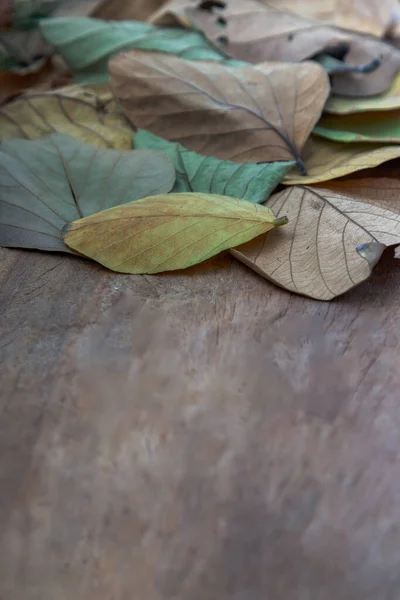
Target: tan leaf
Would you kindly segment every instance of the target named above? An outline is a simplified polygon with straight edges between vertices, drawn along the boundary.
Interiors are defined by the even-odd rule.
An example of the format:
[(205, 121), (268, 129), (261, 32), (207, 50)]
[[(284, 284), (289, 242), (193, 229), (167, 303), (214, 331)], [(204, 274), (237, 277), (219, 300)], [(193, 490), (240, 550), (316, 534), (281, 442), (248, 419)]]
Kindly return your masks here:
[(334, 23), (335, 15), (337, 11), (336, 6), (338, 0), (261, 0), (262, 3), (285, 12), (290, 12), (305, 18), (318, 20), (327, 22), (328, 23)]
[(397, 75), (388, 91), (383, 94), (367, 98), (350, 98), (334, 95), (329, 98), (323, 111), (334, 114), (349, 114), (363, 112), (380, 111), (391, 110), (400, 108), (400, 75)]
[(230, 251), (234, 256), (266, 278), (290, 291), (321, 300), (329, 300), (349, 290), (368, 278), (386, 246), (400, 243), (400, 215), (366, 203), (358, 202), (328, 190), (321, 190), (298, 186), (273, 195), (266, 204), (278, 218), (283, 213), (288, 216), (289, 222), (281, 231), (272, 231), (268, 237), (262, 236), (243, 246)]
[(368, 38), (360, 34), (346, 31), (281, 10), (275, 7), (252, 0), (231, 0), (227, 2), (201, 2), (197, 0), (175, 0), (164, 8), (164, 16), (158, 16), (155, 22), (166, 22), (174, 16), (181, 23), (199, 27), (210, 41), (228, 55), (236, 59), (257, 63), (264, 61), (302, 61), (325, 51), (336, 51), (344, 55), (344, 64), (361, 67), (380, 59), (380, 65), (370, 72), (361, 73), (345, 73), (335, 74), (332, 78), (332, 86), (335, 93), (349, 96), (374, 95), (386, 91), (400, 68), (400, 51), (392, 46), (372, 37)]
[(95, 144), (103, 148), (132, 149), (132, 142), (133, 130), (116, 103), (113, 95), (109, 86), (84, 87), (75, 85), (45, 93), (33, 93), (27, 94), (0, 108), (0, 142), (6, 139), (17, 138), (36, 139), (56, 132), (68, 134), (85, 142)]
[(307, 175), (302, 176), (292, 168), (283, 181), (284, 184), (289, 185), (317, 183), (345, 176), (357, 171), (374, 167), (391, 160), (400, 157), (400, 145), (386, 145), (366, 142), (347, 144), (317, 137), (312, 135), (305, 146), (303, 152), (303, 157)]
[(130, 273), (154, 273), (185, 268), (203, 261), (222, 251), (243, 243), (277, 226), (287, 223), (286, 218), (276, 219), (269, 209), (257, 204), (220, 195), (196, 193), (179, 193), (144, 198), (76, 221), (67, 226), (64, 235), (64, 240), (66, 244), (83, 255), (91, 258), (117, 272)]
[(94, 17), (105, 20), (145, 20), (165, 2), (165, 0), (106, 0), (93, 14)]
[(393, 14), (399, 6), (398, 0), (336, 0), (335, 23), (338, 27), (344, 28), (381, 37), (385, 34), (390, 25)]
[(400, 213), (400, 160), (398, 159), (371, 169), (367, 169), (342, 178), (316, 184), (311, 186), (322, 193), (326, 190), (338, 194), (343, 195), (353, 200), (361, 202), (367, 202), (375, 206), (398, 213)]
[(309, 62), (299, 64), (265, 64), (249, 67), (230, 67), (219, 64), (186, 61), (169, 55), (135, 51), (119, 55), (110, 62), (109, 68), (116, 97), (123, 107), (127, 116), (136, 127), (148, 130), (164, 138), (182, 143), (186, 147), (199, 153), (240, 162), (264, 162), (295, 159), (302, 169), (301, 151), (321, 112), (329, 91), (327, 75), (319, 65)]

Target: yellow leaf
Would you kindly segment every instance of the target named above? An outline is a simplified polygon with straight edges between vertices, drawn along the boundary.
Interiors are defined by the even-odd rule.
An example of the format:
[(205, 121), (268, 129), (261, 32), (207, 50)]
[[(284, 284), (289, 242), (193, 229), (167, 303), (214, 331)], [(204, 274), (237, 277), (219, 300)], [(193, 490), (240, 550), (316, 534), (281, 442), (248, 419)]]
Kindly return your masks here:
[(275, 226), (285, 224), (286, 218), (276, 219), (270, 210), (260, 205), (220, 195), (192, 193), (157, 195), (107, 210), (76, 221), (66, 227), (63, 240), (69, 247), (117, 272), (128, 273), (154, 273), (185, 268), (203, 261), (222, 251), (243, 243), (269, 230)]
[(363, 112), (392, 110), (400, 108), (400, 75), (397, 75), (391, 87), (386, 93), (368, 98), (362, 98), (358, 97), (350, 98), (334, 95), (329, 98), (327, 103), (323, 111), (334, 114), (347, 114)]
[(263, 276), (290, 291), (321, 300), (329, 300), (349, 290), (368, 278), (386, 246), (400, 243), (400, 215), (371, 204), (356, 201), (341, 194), (330, 191), (298, 186), (283, 191), (270, 197), (266, 204), (278, 215), (283, 214), (288, 215), (289, 223), (282, 231), (274, 231), (231, 251), (234, 256)]
[(284, 185), (307, 184), (321, 182), (341, 177), (360, 170), (374, 167), (400, 156), (400, 145), (387, 145), (371, 143), (360, 143), (346, 144), (325, 139), (315, 136), (311, 136), (303, 150), (303, 154), (307, 175), (302, 176), (292, 168), (283, 181)]
[(86, 87), (75, 85), (44, 93), (33, 93), (27, 94), (0, 108), (0, 141), (13, 138), (22, 138), (34, 140), (53, 133), (64, 133), (79, 139), (84, 142), (94, 144), (103, 148), (132, 149), (132, 142), (133, 130), (116, 103), (110, 88), (106, 86)]

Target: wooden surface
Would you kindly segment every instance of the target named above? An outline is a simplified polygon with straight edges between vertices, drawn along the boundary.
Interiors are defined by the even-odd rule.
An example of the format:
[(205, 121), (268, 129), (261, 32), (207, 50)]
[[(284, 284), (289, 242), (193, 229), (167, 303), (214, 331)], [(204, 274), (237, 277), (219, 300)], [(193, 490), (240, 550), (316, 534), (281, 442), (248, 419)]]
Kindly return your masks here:
[(73, 257), (0, 249), (1, 340), (0, 443), (0, 596), (1, 600), (396, 600), (400, 593), (400, 372), (399, 364), (400, 264), (386, 254), (370, 281), (333, 303), (319, 303), (281, 291), (226, 255), (185, 273), (146, 277), (116, 275), (95, 264)]

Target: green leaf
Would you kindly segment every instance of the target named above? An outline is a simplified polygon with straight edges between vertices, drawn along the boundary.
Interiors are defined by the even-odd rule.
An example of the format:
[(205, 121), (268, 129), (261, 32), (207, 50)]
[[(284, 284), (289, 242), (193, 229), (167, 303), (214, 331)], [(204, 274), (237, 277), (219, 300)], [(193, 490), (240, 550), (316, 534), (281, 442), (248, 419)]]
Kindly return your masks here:
[(96, 212), (154, 194), (167, 193), (173, 186), (175, 175), (171, 161), (164, 155), (152, 150), (123, 151), (99, 148), (82, 142), (65, 134), (55, 134), (48, 137), (33, 141), (23, 140), (10, 140), (2, 143), (0, 154), (0, 246), (30, 248), (57, 251), (70, 251), (62, 240), (61, 230), (67, 223)]
[(358, 142), (377, 142), (400, 143), (400, 110), (394, 110), (390, 111), (385, 111), (364, 113), (360, 113), (345, 115), (327, 115), (322, 117), (312, 132), (321, 137), (336, 141), (353, 143)]
[(81, 17), (83, 18), (68, 18), (46, 19), (41, 21), (40, 26), (42, 34), (46, 41), (57, 49), (74, 73), (76, 81), (80, 83), (103, 83), (108, 81), (107, 65), (110, 57), (122, 50), (135, 48), (170, 53), (186, 59), (223, 62), (233, 65), (243, 65), (243, 62), (230, 60), (212, 46), (200, 32), (187, 30), (176, 27), (160, 28), (147, 23), (131, 21), (111, 22), (98, 19)]
[(381, 58), (379, 57), (373, 59), (369, 62), (363, 65), (355, 65), (349, 64), (325, 52), (317, 54), (312, 58), (314, 60), (324, 67), (328, 74), (355, 73), (363, 74), (373, 72), (381, 65)]
[(58, 6), (64, 0), (13, 0), (13, 27), (17, 29), (27, 29), (36, 28), (39, 20), (48, 16), (55, 11)]
[(249, 163), (240, 164), (225, 160), (220, 160), (210, 156), (204, 156), (188, 150), (178, 143), (165, 140), (145, 130), (138, 130), (134, 139), (135, 148), (157, 150), (167, 155), (174, 165), (176, 172), (176, 180), (172, 192), (203, 192), (231, 196), (257, 203), (263, 202), (267, 199), (295, 162)]
[(276, 219), (270, 210), (260, 205), (220, 195), (193, 193), (154, 196), (101, 212), (68, 225), (64, 230), (64, 240), (71, 248), (117, 272), (137, 274), (152, 273), (185, 268), (203, 261), (222, 251), (244, 243), (276, 226), (286, 224), (287, 218)]

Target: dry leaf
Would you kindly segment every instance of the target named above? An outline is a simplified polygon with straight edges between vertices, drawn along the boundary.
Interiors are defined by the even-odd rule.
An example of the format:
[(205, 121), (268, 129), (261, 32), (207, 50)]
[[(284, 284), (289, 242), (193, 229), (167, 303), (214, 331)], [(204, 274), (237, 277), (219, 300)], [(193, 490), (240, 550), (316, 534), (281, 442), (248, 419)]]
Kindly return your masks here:
[(319, 190), (300, 186), (294, 187), (272, 196), (266, 204), (278, 218), (282, 214), (288, 215), (289, 223), (282, 231), (271, 232), (268, 237), (262, 236), (240, 248), (231, 251), (234, 256), (266, 278), (290, 291), (321, 300), (329, 300), (349, 290), (368, 278), (386, 246), (400, 243), (400, 215), (370, 204), (358, 202), (328, 190)]
[(335, 19), (335, 15), (337, 11), (337, 0), (259, 0), (264, 4), (268, 5), (268, 7), (279, 9), (279, 10), (292, 13), (305, 18), (318, 20), (333, 24)]
[(294, 13), (304, 18), (320, 20), (343, 29), (347, 29), (380, 37), (384, 36), (391, 23), (393, 14), (398, 6), (398, 0), (260, 0), (269, 6), (280, 10)]
[(226, 196), (196, 193), (184, 193), (155, 196), (108, 210), (72, 223), (65, 228), (64, 239), (66, 244), (83, 255), (91, 258), (117, 272), (137, 274), (152, 273), (186, 268), (203, 261), (222, 251), (243, 243), (277, 226), (287, 223), (285, 218), (276, 219), (269, 209), (259, 205)]
[(124, 151), (99, 148), (63, 134), (54, 134), (36, 141), (22, 140), (8, 140), (2, 143), (0, 149), (0, 246), (31, 248), (53, 251), (70, 251), (62, 240), (61, 231), (65, 224), (98, 211), (154, 194), (170, 192), (175, 180), (175, 171), (170, 160), (161, 153), (150, 150)]
[(11, 25), (13, 9), (13, 0), (0, 0), (0, 29), (6, 28)]
[(371, 169), (367, 169), (353, 174), (349, 176), (313, 185), (313, 188), (317, 190), (327, 190), (347, 197), (360, 202), (366, 202), (380, 208), (400, 213), (400, 160), (395, 160)]
[(189, 60), (202, 60), (222, 62), (238, 65), (244, 65), (237, 61), (233, 61), (214, 48), (200, 32), (191, 30), (183, 30), (177, 27), (169, 28), (162, 28), (136, 21), (119, 23), (102, 21), (91, 18), (58, 18), (41, 21), (40, 29), (44, 39), (56, 49), (65, 61), (73, 73), (75, 81), (79, 83), (103, 83), (109, 81), (108, 68), (109, 58), (122, 50), (134, 49), (147, 50), (170, 53)]
[(67, 75), (56, 72), (50, 62), (47, 62), (42, 69), (35, 73), (23, 75), (16, 73), (0, 71), (0, 105), (9, 100), (18, 96), (27, 89), (45, 91), (55, 87), (60, 87), (69, 83), (70, 79)]
[(366, 142), (346, 144), (325, 139), (312, 135), (305, 146), (303, 154), (307, 175), (302, 176), (292, 169), (282, 182), (287, 185), (299, 184), (304, 185), (335, 179), (363, 169), (371, 168), (396, 158), (400, 157), (400, 145), (386, 145)]
[(262, 203), (270, 196), (294, 163), (290, 162), (250, 163), (240, 164), (229, 161), (222, 161), (211, 156), (206, 157), (188, 150), (178, 143), (168, 141), (143, 130), (138, 130), (135, 135), (134, 144), (136, 149), (152, 149), (163, 153), (172, 161), (176, 172), (176, 178), (172, 193), (191, 192), (209, 193), (230, 196), (256, 203)]
[(109, 68), (115, 94), (132, 123), (137, 127), (148, 130), (164, 138), (180, 142), (186, 147), (199, 153), (239, 162), (264, 162), (295, 159), (302, 170), (301, 151), (322, 109), (329, 92), (329, 85), (326, 74), (320, 66), (311, 62), (296, 64), (266, 64), (242, 68), (210, 63), (194, 63), (171, 56), (137, 51), (117, 55), (110, 63)]
[(384, 36), (390, 25), (393, 14), (399, 6), (398, 0), (336, 0), (335, 21), (336, 26), (380, 37)]
[(380, 60), (379, 66), (372, 72), (335, 74), (332, 78), (333, 92), (347, 96), (373, 95), (386, 91), (400, 68), (400, 51), (378, 39), (344, 31), (299, 16), (253, 0), (231, 0), (227, 2), (202, 2), (198, 0), (174, 0), (164, 8), (164, 16), (157, 15), (156, 22), (164, 22), (174, 15), (176, 21), (200, 28), (209, 40), (230, 57), (254, 63), (265, 61), (299, 61), (311, 58), (323, 52), (338, 54), (346, 64), (362, 67)]
[(128, 149), (132, 148), (133, 129), (120, 110), (109, 87), (105, 85), (91, 88), (87, 88), (79, 86), (71, 86), (46, 93), (33, 93), (27, 94), (8, 104), (0, 109), (0, 140), (15, 138), (36, 139), (56, 132), (64, 133), (104, 148)]
[(391, 111), (363, 113), (347, 115), (327, 115), (322, 117), (313, 131), (313, 133), (328, 139), (346, 143), (363, 142), (375, 142), (396, 143), (400, 144), (400, 109)]
[(329, 98), (324, 108), (324, 111), (333, 114), (349, 114), (362, 112), (379, 111), (391, 110), (396, 109), (400, 109), (400, 75), (397, 75), (392, 85), (388, 91), (383, 94), (368, 98), (349, 98), (333, 95)]
[(106, 0), (93, 14), (93, 16), (99, 19), (110, 20), (145, 20), (165, 2), (165, 0)]

